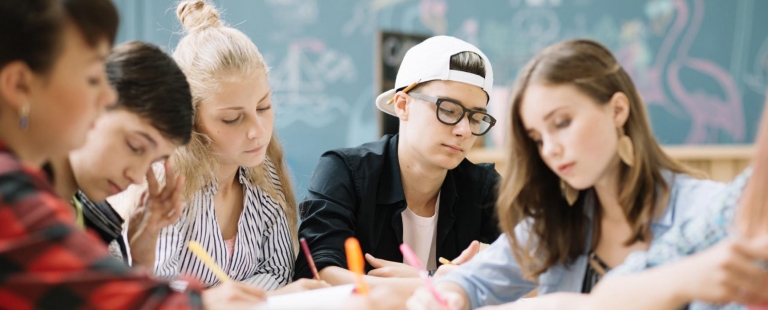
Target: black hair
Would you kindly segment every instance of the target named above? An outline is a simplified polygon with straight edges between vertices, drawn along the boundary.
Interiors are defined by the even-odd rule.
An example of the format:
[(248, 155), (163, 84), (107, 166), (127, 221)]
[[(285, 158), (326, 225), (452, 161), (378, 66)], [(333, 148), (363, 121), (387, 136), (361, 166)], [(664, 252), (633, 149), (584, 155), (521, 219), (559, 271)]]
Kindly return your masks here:
[(456, 70), (474, 74), (479, 76), (485, 78), (486, 74), (486, 71), (484, 59), (479, 55), (473, 52), (465, 51), (451, 56), (449, 68), (452, 70)]
[(0, 37), (0, 68), (14, 61), (20, 60), (24, 62), (36, 73), (47, 73), (52, 67), (63, 48), (62, 35), (66, 24), (70, 23), (77, 27), (89, 45), (96, 46), (100, 40), (106, 39), (110, 45), (114, 42), (119, 22), (118, 11), (110, 0), (1, 0), (0, 5)]
[(157, 46), (148, 43), (133, 41), (117, 45), (107, 59), (107, 76), (109, 81), (118, 93), (118, 100), (113, 108), (122, 108), (137, 114), (142, 118), (149, 120), (151, 125), (160, 131), (162, 135), (183, 145), (190, 141), (193, 127), (193, 107), (190, 87), (185, 75), (171, 56), (164, 52)]

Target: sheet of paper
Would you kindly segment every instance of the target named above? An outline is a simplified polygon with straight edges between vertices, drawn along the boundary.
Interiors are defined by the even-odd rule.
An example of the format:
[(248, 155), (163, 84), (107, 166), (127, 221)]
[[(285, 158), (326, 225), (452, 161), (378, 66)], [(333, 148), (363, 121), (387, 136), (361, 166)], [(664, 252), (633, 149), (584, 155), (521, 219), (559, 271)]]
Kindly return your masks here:
[(266, 302), (257, 306), (256, 309), (261, 310), (288, 309), (339, 309), (345, 300), (350, 297), (354, 288), (354, 284), (343, 285), (295, 293), (273, 296), (268, 298)]

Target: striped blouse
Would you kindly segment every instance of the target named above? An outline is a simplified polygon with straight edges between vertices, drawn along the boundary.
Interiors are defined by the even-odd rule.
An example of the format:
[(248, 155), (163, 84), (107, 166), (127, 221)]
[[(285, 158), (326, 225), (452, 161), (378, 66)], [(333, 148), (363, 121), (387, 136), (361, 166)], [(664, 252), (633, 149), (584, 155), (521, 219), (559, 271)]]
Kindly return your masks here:
[[(238, 175), (240, 183), (245, 187), (244, 207), (239, 219), (233, 256), (230, 258), (214, 212), (214, 196), (217, 190), (215, 184), (199, 191), (186, 204), (182, 215), (176, 223), (163, 229), (160, 234), (156, 248), (155, 275), (161, 278), (171, 279), (181, 274), (197, 278), (208, 287), (217, 285), (219, 280), (186, 246), (188, 241), (195, 240), (205, 248), (219, 267), (232, 279), (270, 290), (278, 289), (290, 282), (295, 258), (292, 237), (283, 207), (264, 190), (257, 186), (252, 186), (247, 178), (247, 170), (241, 167)], [(270, 181), (279, 189), (283, 188), (271, 163), (265, 161), (269, 170)]]

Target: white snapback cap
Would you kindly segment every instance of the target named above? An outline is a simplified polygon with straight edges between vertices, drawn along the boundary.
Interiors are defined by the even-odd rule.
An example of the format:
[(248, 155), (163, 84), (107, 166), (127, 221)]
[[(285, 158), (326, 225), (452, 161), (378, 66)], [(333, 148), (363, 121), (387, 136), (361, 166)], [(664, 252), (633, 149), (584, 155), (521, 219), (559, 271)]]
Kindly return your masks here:
[[(414, 46), (406, 52), (397, 74), (394, 88), (379, 95), (376, 99), (376, 106), (382, 111), (396, 117), (393, 104), (387, 104), (394, 96), (398, 89), (402, 89), (416, 82), (421, 83), (435, 80), (456, 81), (480, 87), (490, 96), (493, 84), (493, 73), (491, 65), (486, 56), (475, 46), (457, 38), (449, 36), (434, 36)], [(484, 62), (486, 74), (485, 78), (474, 74), (450, 69), (450, 57), (463, 52), (472, 52), (480, 56)]]

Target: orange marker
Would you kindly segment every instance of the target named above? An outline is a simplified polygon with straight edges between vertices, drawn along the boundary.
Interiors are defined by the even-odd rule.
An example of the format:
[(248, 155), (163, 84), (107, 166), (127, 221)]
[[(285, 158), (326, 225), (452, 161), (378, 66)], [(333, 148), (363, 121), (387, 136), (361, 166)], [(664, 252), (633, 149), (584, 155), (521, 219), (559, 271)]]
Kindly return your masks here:
[(349, 270), (355, 273), (356, 286), (356, 291), (361, 295), (368, 295), (368, 287), (363, 278), (365, 265), (360, 245), (357, 239), (353, 237), (349, 237), (345, 242), (345, 247), (348, 265)]

